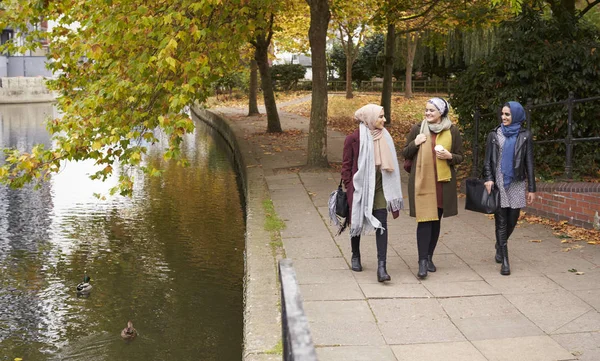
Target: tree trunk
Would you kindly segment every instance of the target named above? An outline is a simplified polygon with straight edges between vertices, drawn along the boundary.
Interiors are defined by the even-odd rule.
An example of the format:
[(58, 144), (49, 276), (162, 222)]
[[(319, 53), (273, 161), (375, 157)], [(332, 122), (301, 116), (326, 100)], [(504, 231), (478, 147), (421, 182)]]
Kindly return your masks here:
[(307, 167), (328, 167), (327, 150), (327, 107), (328, 103), (327, 94), (326, 42), (328, 25), (330, 18), (330, 13), (328, 0), (306, 0), (310, 7), (311, 18), (309, 32), (313, 73), (312, 97), (311, 106), (311, 115), (308, 138)]
[(406, 70), (405, 77), (406, 75), (405, 86), (405, 98), (413, 98), (412, 87), (412, 74), (417, 43), (418, 33), (407, 33), (407, 51)]
[(258, 82), (258, 69), (257, 65), (256, 60), (252, 59), (250, 65), (250, 73), (249, 96), (249, 109), (248, 116), (260, 114), (258, 108), (257, 102)]
[(282, 132), (282, 130), (276, 104), (271, 75), (271, 70), (268, 61), (268, 49), (269, 45), (263, 37), (259, 35), (256, 39), (255, 53), (255, 57), (261, 78), (261, 84), (267, 117), (267, 132), (271, 133), (276, 132)]
[(354, 53), (353, 48), (353, 42), (350, 37), (347, 42), (346, 55), (346, 99), (353, 99), (352, 74), (352, 69), (354, 61), (355, 60), (353, 56)]
[(391, 101), (393, 90), (393, 76), (395, 37), (395, 25), (390, 21), (387, 28), (384, 63), (383, 85), (381, 100), (381, 104), (383, 107), (388, 126), (392, 123), (391, 112)]

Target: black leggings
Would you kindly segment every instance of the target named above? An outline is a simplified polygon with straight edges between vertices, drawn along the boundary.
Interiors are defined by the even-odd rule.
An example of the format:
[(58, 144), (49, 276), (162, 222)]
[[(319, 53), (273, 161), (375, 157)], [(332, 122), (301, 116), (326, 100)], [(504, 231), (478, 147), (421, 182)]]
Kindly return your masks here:
[(508, 238), (510, 237), (513, 232), (518, 220), (520, 213), (520, 208), (515, 209), (508, 207), (504, 208), (500, 208), (495, 214), (495, 224), (496, 242), (498, 246), (503, 246), (507, 245)]
[[(373, 211), (373, 216), (378, 219), (381, 223), (383, 230), (376, 231), (376, 235), (377, 255), (378, 261), (386, 261), (387, 255), (388, 232), (387, 231), (387, 209), (378, 209)], [(360, 236), (351, 237), (351, 244), (353, 256), (360, 256)]]
[(432, 256), (437, 245), (439, 237), (441, 225), (441, 220), (443, 213), (443, 209), (438, 207), (438, 221), (419, 222), (417, 228), (416, 235), (418, 248), (419, 260), (427, 259), (428, 256)]

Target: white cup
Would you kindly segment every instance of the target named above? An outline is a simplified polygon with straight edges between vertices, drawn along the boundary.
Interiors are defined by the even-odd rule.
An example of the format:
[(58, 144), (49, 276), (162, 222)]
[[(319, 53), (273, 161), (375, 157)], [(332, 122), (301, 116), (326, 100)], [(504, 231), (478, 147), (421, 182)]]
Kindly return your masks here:
[(435, 146), (434, 149), (436, 151), (443, 151), (444, 149), (445, 148), (441, 145), (439, 144)]

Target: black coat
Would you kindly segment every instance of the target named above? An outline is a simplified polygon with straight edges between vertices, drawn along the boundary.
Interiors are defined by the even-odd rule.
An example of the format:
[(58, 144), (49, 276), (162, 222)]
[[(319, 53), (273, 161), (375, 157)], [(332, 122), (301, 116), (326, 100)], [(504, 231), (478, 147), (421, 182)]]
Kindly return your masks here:
[[(534, 171), (533, 148), (533, 141), (531, 133), (528, 129), (521, 128), (518, 134), (515, 144), (515, 149), (513, 162), (514, 168), (514, 180), (521, 181), (527, 179), (528, 183), (528, 191), (532, 193), (536, 192), (536, 187)], [(497, 135), (498, 126), (492, 131), (488, 135), (486, 143), (486, 149), (484, 162), (483, 175), (485, 181), (496, 181), (496, 176), (495, 174), (499, 157), (499, 151), (500, 147)]]

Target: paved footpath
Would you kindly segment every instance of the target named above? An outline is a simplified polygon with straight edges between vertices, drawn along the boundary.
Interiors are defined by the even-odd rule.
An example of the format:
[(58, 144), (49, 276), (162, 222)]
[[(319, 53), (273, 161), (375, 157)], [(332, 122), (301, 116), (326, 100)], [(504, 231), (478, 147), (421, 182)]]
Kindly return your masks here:
[[(349, 267), (351, 253), (348, 233), (335, 237), (335, 231), (328, 221), (327, 199), (340, 180), (338, 172), (293, 172), (289, 167), (301, 167), (306, 161), (306, 136), (295, 139), (265, 136), (266, 116), (245, 117), (246, 109), (221, 108), (216, 110), (230, 120), (238, 138), (249, 151), (244, 155), (263, 170), (268, 190), (278, 215), (285, 221), (286, 227), (281, 233), (285, 256), (293, 260), (319, 360), (382, 360), (442, 360), (446, 361), (523, 360), (600, 360), (600, 247), (579, 243), (583, 247), (564, 252), (570, 244), (563, 244), (546, 226), (522, 223), (516, 228), (509, 242), (511, 276), (501, 276), (494, 260), (494, 221), (484, 215), (464, 210), (464, 198), (459, 199), (459, 215), (442, 220), (440, 240), (434, 258), (438, 270), (423, 280), (417, 279), (416, 221), (405, 211), (395, 220), (389, 219), (389, 239), (387, 269), (393, 280), (383, 284), (376, 281), (376, 252), (374, 236), (364, 236), (361, 245), (363, 272), (352, 272)], [(328, 140), (328, 157), (331, 162), (340, 162), (344, 135), (330, 130)], [(309, 120), (297, 115), (280, 112), (283, 130), (298, 129), (307, 132)], [(402, 170), (404, 195), (407, 187), (406, 173)], [(580, 275), (568, 271), (573, 269), (584, 273)]]

